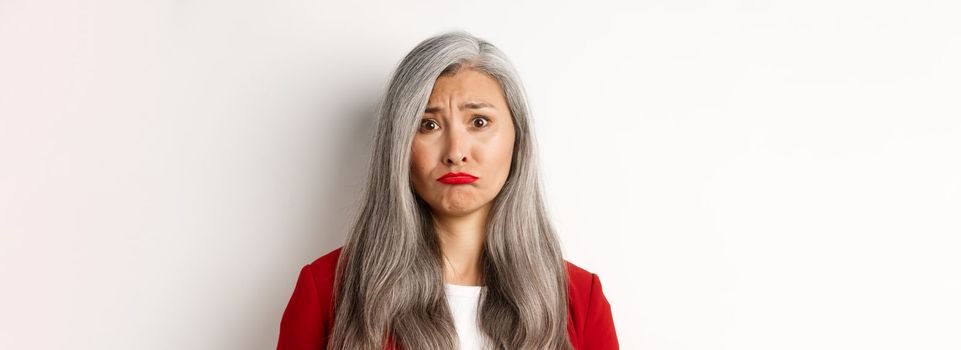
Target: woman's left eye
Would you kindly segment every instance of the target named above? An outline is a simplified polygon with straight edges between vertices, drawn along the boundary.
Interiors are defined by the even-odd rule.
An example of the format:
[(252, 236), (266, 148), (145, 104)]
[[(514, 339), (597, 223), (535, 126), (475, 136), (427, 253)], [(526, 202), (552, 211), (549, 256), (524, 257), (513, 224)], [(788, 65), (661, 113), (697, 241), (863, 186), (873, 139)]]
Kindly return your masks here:
[[(487, 126), (490, 122), (488, 118), (481, 116), (479, 116), (475, 118), (474, 117), (473, 122), (474, 126), (481, 128)], [(478, 123), (479, 120), (482, 123)]]

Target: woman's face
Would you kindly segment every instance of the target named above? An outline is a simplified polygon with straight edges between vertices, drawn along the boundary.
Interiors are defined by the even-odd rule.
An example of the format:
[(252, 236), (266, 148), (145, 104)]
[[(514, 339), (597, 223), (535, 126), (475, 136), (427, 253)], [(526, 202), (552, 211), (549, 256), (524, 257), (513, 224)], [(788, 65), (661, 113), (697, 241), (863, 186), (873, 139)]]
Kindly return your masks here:
[[(461, 216), (489, 206), (506, 181), (511, 165), (515, 131), (506, 98), (497, 80), (481, 72), (468, 68), (462, 68), (454, 76), (442, 76), (436, 80), (420, 125), (412, 144), (411, 174), (416, 193), (429, 204), (435, 215)], [(472, 175), (445, 179), (440, 178), (451, 172)]]

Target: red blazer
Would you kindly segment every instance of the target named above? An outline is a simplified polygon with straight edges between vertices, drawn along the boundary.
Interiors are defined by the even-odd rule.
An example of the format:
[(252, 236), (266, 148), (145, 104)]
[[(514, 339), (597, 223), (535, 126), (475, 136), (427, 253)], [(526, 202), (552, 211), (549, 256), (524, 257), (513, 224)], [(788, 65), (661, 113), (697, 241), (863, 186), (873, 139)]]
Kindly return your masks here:
[[(325, 349), (332, 330), (334, 314), (333, 285), (336, 266), (342, 248), (337, 248), (302, 268), (288, 304), (282, 316), (277, 350)], [(569, 301), (568, 306), (568, 335), (575, 349), (595, 350), (619, 349), (610, 304), (604, 295), (598, 276), (579, 267), (565, 260), (568, 278)], [(391, 338), (386, 347), (391, 348), (395, 345)]]

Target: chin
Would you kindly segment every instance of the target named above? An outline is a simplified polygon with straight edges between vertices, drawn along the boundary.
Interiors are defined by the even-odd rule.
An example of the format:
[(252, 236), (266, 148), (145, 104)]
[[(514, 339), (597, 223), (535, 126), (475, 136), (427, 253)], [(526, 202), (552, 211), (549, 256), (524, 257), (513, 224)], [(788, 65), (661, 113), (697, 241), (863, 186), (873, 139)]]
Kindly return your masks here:
[(480, 209), (480, 206), (476, 205), (447, 204), (442, 206), (440, 211), (443, 215), (450, 216), (461, 216), (465, 215), (470, 214)]

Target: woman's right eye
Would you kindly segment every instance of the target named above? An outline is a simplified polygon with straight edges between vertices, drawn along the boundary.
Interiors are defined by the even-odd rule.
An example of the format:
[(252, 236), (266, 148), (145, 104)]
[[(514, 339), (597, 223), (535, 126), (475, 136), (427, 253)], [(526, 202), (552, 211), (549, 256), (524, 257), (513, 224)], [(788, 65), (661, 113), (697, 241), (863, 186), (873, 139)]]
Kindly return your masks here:
[(438, 127), (437, 123), (434, 120), (428, 119), (429, 120), (424, 120), (421, 125), (421, 129), (429, 131), (436, 129), (434, 128)]

